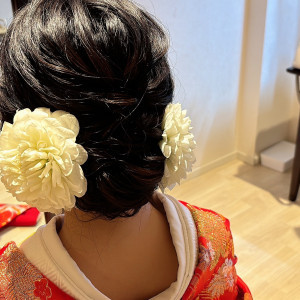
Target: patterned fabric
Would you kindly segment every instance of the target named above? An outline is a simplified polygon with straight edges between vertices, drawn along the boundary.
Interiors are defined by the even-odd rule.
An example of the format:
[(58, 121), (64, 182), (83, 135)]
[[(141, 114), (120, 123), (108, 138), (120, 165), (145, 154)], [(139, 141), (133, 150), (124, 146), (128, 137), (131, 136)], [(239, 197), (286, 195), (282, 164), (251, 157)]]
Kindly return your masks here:
[(192, 214), (197, 230), (199, 249), (198, 263), (191, 281), (182, 299), (183, 300), (198, 300), (202, 299), (217, 300), (252, 300), (251, 294), (246, 284), (238, 277), (234, 266), (237, 262), (237, 258), (234, 254), (233, 240), (231, 234), (229, 221), (221, 215), (209, 210), (196, 207), (184, 202), (179, 201), (189, 209)]
[(24, 212), (30, 208), (30, 206), (29, 205), (25, 205), (19, 204), (21, 205), (5, 204), (0, 204), (0, 229), (9, 223), (19, 215), (20, 215)]
[[(250, 292), (247, 286), (236, 274), (235, 266), (237, 259), (234, 254), (234, 250), (229, 221), (222, 216), (212, 211), (196, 207), (181, 201), (191, 212), (196, 226), (198, 238), (199, 250), (198, 264), (195, 270), (194, 275), (187, 289), (181, 300), (253, 300)], [(48, 279), (36, 268), (32, 265), (13, 242), (6, 245), (0, 252), (0, 300), (5, 299), (17, 300), (20, 299), (39, 299), (43, 300), (60, 299), (70, 300), (73, 299), (62, 291)]]
[(32, 265), (18, 248), (13, 241), (0, 250), (0, 299), (11, 300), (37, 299), (44, 300), (69, 300), (73, 299), (62, 291), (42, 274), (39, 270)]
[(28, 209), (20, 215), (19, 215), (13, 219), (10, 223), (7, 224), (7, 226), (35, 226), (37, 223), (41, 214), (35, 207), (31, 207)]

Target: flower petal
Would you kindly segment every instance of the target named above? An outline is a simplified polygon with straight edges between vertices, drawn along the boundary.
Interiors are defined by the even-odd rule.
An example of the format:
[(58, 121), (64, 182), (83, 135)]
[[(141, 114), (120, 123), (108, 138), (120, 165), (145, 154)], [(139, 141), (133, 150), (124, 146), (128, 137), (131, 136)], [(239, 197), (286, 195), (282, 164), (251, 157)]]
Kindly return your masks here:
[(178, 104), (169, 104), (166, 108), (162, 124), (163, 134), (159, 145), (163, 154), (166, 158), (164, 175), (160, 184), (161, 189), (163, 190), (168, 187), (170, 189), (174, 187), (176, 183), (179, 184), (181, 179), (186, 177), (187, 172), (190, 171), (195, 159), (193, 152), (196, 144), (192, 133), (190, 132), (191, 128), (190, 126), (191, 122), (190, 118), (186, 117), (186, 110), (181, 111), (181, 105), (177, 103)]
[(1, 180), (9, 191), (20, 201), (24, 201), (31, 205), (36, 207), (41, 211), (47, 211), (58, 213), (63, 209), (70, 210), (75, 204), (75, 196), (80, 197), (85, 194), (87, 187), (87, 183), (82, 170), (80, 166), (87, 160), (87, 153), (83, 147), (75, 143), (77, 135), (79, 131), (79, 125), (77, 119), (69, 113), (62, 111), (58, 111), (51, 113), (50, 109), (44, 108), (37, 108), (32, 112), (28, 109), (21, 110), (16, 113), (13, 124), (5, 122), (0, 135), (0, 170)]

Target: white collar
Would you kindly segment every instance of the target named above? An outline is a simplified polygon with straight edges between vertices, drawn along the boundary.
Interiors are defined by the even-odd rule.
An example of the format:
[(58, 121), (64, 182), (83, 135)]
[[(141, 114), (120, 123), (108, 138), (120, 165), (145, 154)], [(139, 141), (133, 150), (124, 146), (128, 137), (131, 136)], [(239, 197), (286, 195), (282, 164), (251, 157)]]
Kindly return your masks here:
[[(57, 216), (46, 225), (40, 227), (35, 234), (22, 243), (21, 248), (26, 257), (50, 280), (62, 290), (76, 299), (91, 300), (107, 300), (109, 299), (93, 286), (89, 279), (85, 276), (63, 246), (56, 230), (56, 226)], [(169, 196), (157, 193), (158, 197), (163, 204), (168, 222), (170, 227), (170, 231), (175, 249), (177, 254), (179, 265), (176, 282), (172, 283), (170, 287), (161, 293), (150, 299), (154, 300), (177, 299), (181, 299), (193, 275), (197, 260), (198, 249), (197, 234), (193, 219), (189, 210), (175, 199)]]

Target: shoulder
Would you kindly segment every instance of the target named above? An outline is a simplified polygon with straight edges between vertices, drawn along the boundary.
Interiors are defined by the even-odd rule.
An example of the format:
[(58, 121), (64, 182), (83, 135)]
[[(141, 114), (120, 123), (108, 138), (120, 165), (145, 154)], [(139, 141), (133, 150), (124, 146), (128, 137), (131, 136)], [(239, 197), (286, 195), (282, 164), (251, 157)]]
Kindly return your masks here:
[(197, 230), (198, 242), (199, 250), (201, 254), (205, 256), (206, 251), (210, 259), (206, 262), (209, 264), (209, 269), (212, 270), (219, 266), (221, 262), (225, 262), (225, 260), (229, 258), (235, 262), (236, 258), (234, 254), (234, 249), (232, 235), (230, 229), (230, 223), (228, 219), (221, 215), (211, 210), (201, 208), (184, 202), (180, 202), (184, 205), (189, 209), (191, 213)]
[(190, 210), (196, 226), (199, 230), (204, 227), (207, 227), (211, 229), (209, 230), (225, 229), (230, 232), (230, 221), (222, 215), (212, 210), (201, 208), (183, 201), (178, 201)]
[(196, 206), (189, 204), (185, 202), (180, 202), (184, 205), (189, 209), (192, 215), (196, 227), (198, 239), (199, 253), (204, 257), (208, 257), (211, 259), (201, 262), (205, 264), (200, 267), (205, 269), (209, 264), (209, 269), (213, 270), (218, 267), (228, 259), (234, 264), (236, 263), (236, 258), (234, 252), (233, 240), (230, 228), (230, 223), (228, 219), (221, 215), (211, 210), (200, 208)]
[(21, 253), (20, 249), (18, 248), (15, 242), (10, 242), (0, 249), (0, 260), (1, 266), (4, 266), (4, 264), (8, 264), (12, 259), (20, 256), (20, 257), (22, 256)]
[(14, 242), (10, 242), (0, 249), (0, 299), (54, 299), (61, 300), (59, 299), (71, 300), (72, 298), (59, 289), (49, 280), (32, 264), (30, 262)]
[(8, 243), (0, 249), (0, 261), (2, 260), (4, 256), (12, 247), (16, 246), (17, 245), (13, 242), (9, 242), (11, 243)]
[(230, 224), (229, 220), (220, 214), (211, 210), (205, 209), (180, 201), (185, 206), (190, 210), (192, 216), (197, 230), (198, 244), (198, 263), (195, 269), (194, 275), (182, 299), (187, 300), (200, 298), (201, 299), (252, 299), (251, 294), (248, 288), (236, 274), (235, 265), (238, 259), (234, 254), (234, 249), (232, 235), (230, 229)]
[[(33, 265), (32, 266), (14, 242), (10, 242), (3, 247), (0, 251), (0, 296), (4, 296), (13, 299), (11, 298), (18, 297), (23, 291), (25, 295), (30, 296), (34, 296), (32, 291), (30, 295), (30, 284), (28, 281), (29, 276), (32, 278), (33, 282), (37, 281), (43, 278), (43, 277)], [(20, 285), (18, 289), (18, 285)]]

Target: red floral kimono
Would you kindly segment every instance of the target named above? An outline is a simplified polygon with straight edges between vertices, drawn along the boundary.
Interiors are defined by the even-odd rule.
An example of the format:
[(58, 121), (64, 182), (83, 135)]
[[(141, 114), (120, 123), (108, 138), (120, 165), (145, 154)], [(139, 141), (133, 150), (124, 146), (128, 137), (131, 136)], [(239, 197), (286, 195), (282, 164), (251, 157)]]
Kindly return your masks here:
[[(240, 300), (251, 300), (252, 297), (247, 285), (236, 275), (235, 266), (237, 259), (234, 255), (233, 243), (228, 220), (222, 216), (212, 211), (200, 208), (181, 202), (184, 205), (191, 211), (197, 230), (199, 249), (199, 256), (197, 265), (192, 279), (181, 300), (198, 300), (202, 299), (219, 300), (229, 300), (233, 299)], [(73, 298), (69, 296), (48, 279), (34, 266), (27, 259), (15, 243), (11, 242), (0, 250), (0, 299), (39, 299), (43, 300), (60, 299), (68, 300)]]
[(248, 300), (252, 299), (251, 294), (246, 284), (238, 277), (234, 266), (237, 262), (237, 258), (234, 254), (233, 240), (231, 233), (229, 220), (218, 214), (210, 210), (198, 208), (182, 201), (179, 201), (183, 204), (191, 211), (197, 230), (199, 250), (199, 255), (198, 264), (195, 270), (194, 275), (187, 289), (182, 298), (184, 300), (198, 300), (202, 299), (221, 300), (241, 299)]

